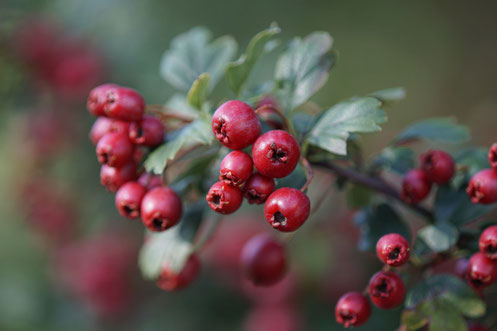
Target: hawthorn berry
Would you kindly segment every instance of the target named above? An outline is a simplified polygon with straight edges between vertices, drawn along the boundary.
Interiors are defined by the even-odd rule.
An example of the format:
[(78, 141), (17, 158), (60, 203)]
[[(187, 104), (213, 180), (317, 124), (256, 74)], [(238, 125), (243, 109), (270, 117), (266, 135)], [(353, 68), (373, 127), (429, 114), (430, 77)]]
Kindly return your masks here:
[(431, 183), (428, 179), (423, 171), (418, 169), (415, 169), (410, 171), (404, 176), (402, 184), (402, 197), (404, 201), (410, 204), (416, 204), (426, 198), (430, 191), (431, 187)]
[(264, 134), (257, 139), (252, 148), (252, 155), (255, 167), (263, 175), (274, 178), (280, 178), (288, 176), (296, 167), (300, 156), (300, 148), (298, 143), (294, 137), (285, 131), (279, 130), (273, 130)]
[(345, 328), (359, 326), (365, 323), (369, 318), (371, 314), (371, 306), (368, 300), (365, 296), (358, 292), (348, 292), (341, 297), (338, 301), (335, 308), (335, 317), (337, 322), (344, 325)]
[(451, 155), (441, 150), (431, 150), (420, 156), (421, 170), (423, 171), (430, 182), (440, 184), (444, 184), (450, 181), (454, 175), (455, 169), (455, 164), (453, 159)]
[(274, 228), (283, 232), (289, 232), (294, 231), (300, 227), (307, 219), (310, 213), (310, 201), (306, 194), (297, 189), (284, 187), (274, 191), (268, 198), (265, 204), (264, 211), (265, 217), (268, 223)]
[(473, 254), (469, 261), (468, 268), (468, 276), (471, 282), (478, 288), (490, 286), (492, 284), (497, 280), (497, 262), (493, 261), (487, 258), (483, 253), (480, 252)]
[(369, 294), (372, 301), (377, 307), (384, 309), (390, 309), (401, 305), (405, 297), (405, 286), (401, 278), (395, 273), (388, 271), (380, 271), (373, 275), (369, 282), (368, 289)]
[(100, 163), (114, 167), (119, 167), (126, 163), (133, 158), (134, 146), (129, 139), (128, 136), (122, 133), (108, 133), (101, 138), (97, 144), (96, 149), (97, 158)]
[(246, 182), (243, 189), (243, 194), (250, 204), (256, 203), (257, 204), (261, 204), (265, 202), (269, 196), (275, 189), (275, 184), (274, 179), (263, 175), (255, 171), (249, 178)]
[(473, 203), (485, 204), (489, 204), (497, 202), (497, 172), (492, 169), (484, 169), (475, 174), (471, 179), (467, 188), (466, 191), (471, 198)]
[(182, 289), (188, 286), (195, 280), (199, 273), (201, 268), (201, 264), (199, 259), (196, 254), (191, 254), (187, 260), (182, 270), (178, 273), (173, 271), (167, 266), (163, 267), (161, 272), (157, 281), (157, 286), (163, 290), (168, 291), (173, 291)]
[(247, 104), (238, 100), (231, 100), (221, 105), (216, 111), (213, 116), (212, 125), (213, 132), (219, 142), (230, 149), (239, 150), (251, 145), (259, 136), (261, 132), (261, 126), (258, 118), (253, 109)]
[(492, 260), (497, 260), (497, 225), (493, 225), (485, 229), (480, 236), (479, 241), (479, 248), (482, 253), (488, 258)]
[(406, 239), (402, 236), (396, 233), (391, 233), (383, 236), (379, 239), (376, 245), (376, 250), (378, 258), (386, 264), (392, 266), (400, 266), (406, 263), (410, 255), (410, 251), (409, 244)]
[(139, 145), (143, 145), (147, 146), (152, 147), (156, 146), (162, 143), (164, 138), (165, 130), (163, 123), (157, 118), (149, 115), (145, 115), (141, 121), (137, 122), (133, 122), (130, 124), (129, 135), (130, 140), (134, 143)]
[(497, 143), (495, 143), (489, 148), (488, 158), (490, 165), (492, 168), (497, 170)]
[(262, 233), (250, 239), (245, 245), (241, 253), (241, 263), (243, 272), (247, 278), (251, 280), (255, 285), (262, 286), (267, 286), (272, 285), (282, 279), (285, 274), (287, 269), (286, 262), (286, 255), (284, 246), (269, 235), (265, 233)]
[(146, 188), (137, 182), (133, 181), (126, 183), (119, 188), (116, 194), (115, 199), (115, 203), (118, 210), (121, 215), (130, 219), (138, 218), (140, 216), (140, 212), (141, 202), (143, 198), (147, 191)]
[(142, 221), (148, 229), (155, 232), (164, 231), (178, 223), (182, 215), (182, 203), (180, 198), (173, 190), (168, 187), (157, 187), (147, 192), (143, 198), (141, 204), (141, 211)]
[(164, 186), (160, 175), (155, 175), (148, 173), (143, 173), (138, 179), (138, 183), (145, 187), (148, 191), (154, 188)]
[(128, 136), (129, 126), (130, 126), (129, 122), (115, 120), (105, 117), (99, 117), (95, 122), (92, 127), (90, 131), (89, 137), (91, 142), (96, 145), (101, 138), (108, 133), (122, 133)]
[(235, 212), (241, 205), (243, 201), (243, 196), (242, 192), (239, 188), (228, 185), (221, 181), (219, 181), (212, 185), (207, 194), (206, 200), (210, 208), (215, 211), (222, 214), (230, 214)]
[(242, 151), (232, 151), (224, 157), (221, 163), (220, 167), (220, 171), (219, 180), (231, 185), (238, 187), (245, 183), (252, 173), (253, 167), (253, 162), (251, 157), (246, 153)]
[(118, 190), (121, 186), (127, 182), (135, 180), (137, 175), (137, 164), (133, 161), (131, 161), (118, 168), (107, 166), (109, 165), (102, 165), (100, 173), (100, 180), (102, 185), (109, 191), (114, 192)]
[(104, 107), (107, 96), (107, 91), (112, 88), (116, 88), (119, 86), (115, 84), (111, 84), (103, 84), (96, 87), (90, 91), (89, 96), (87, 102), (87, 108), (90, 113), (95, 116), (105, 116)]
[(105, 115), (117, 119), (127, 121), (140, 121), (143, 116), (145, 108), (145, 102), (143, 98), (136, 90), (125, 87), (113, 87), (106, 90), (105, 97), (104, 107), (103, 107)]

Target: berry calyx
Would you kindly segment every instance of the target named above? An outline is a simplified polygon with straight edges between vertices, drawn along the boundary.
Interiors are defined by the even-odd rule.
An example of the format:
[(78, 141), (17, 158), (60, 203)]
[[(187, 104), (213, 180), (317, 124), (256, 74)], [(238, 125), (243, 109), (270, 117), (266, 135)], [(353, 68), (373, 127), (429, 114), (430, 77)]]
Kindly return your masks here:
[(130, 140), (134, 143), (139, 145), (143, 145), (151, 147), (157, 146), (163, 142), (165, 131), (164, 125), (162, 123), (158, 118), (149, 115), (145, 115), (141, 121), (137, 122), (133, 122), (130, 124), (129, 135)]
[(261, 204), (265, 202), (269, 196), (275, 189), (275, 183), (273, 178), (265, 176), (255, 171), (249, 178), (246, 182), (243, 189), (243, 193), (245, 197), (250, 204)]
[(358, 292), (348, 292), (341, 297), (338, 301), (335, 308), (335, 317), (337, 322), (344, 325), (345, 328), (359, 326), (365, 323), (369, 318), (371, 314), (371, 306), (368, 300), (365, 296)]
[(390, 309), (401, 305), (405, 297), (405, 287), (401, 278), (395, 273), (387, 271), (380, 271), (373, 275), (369, 282), (368, 289), (369, 294), (372, 301), (377, 307), (384, 309)]
[(469, 261), (467, 275), (471, 282), (478, 288), (490, 286), (492, 284), (497, 280), (497, 263), (487, 258), (483, 253), (479, 252), (474, 254)]
[(252, 281), (255, 285), (264, 286), (272, 285), (282, 279), (286, 272), (286, 257), (285, 248), (277, 241), (268, 234), (263, 233), (251, 238), (245, 245), (241, 254), (241, 261), (242, 269), (246, 277)]
[(232, 151), (224, 157), (221, 163), (220, 167), (220, 171), (219, 180), (224, 182), (227, 184), (235, 186), (241, 186), (249, 178), (252, 173), (253, 167), (253, 162), (251, 157), (246, 153), (242, 151)]
[(431, 150), (426, 153), (422, 154), (420, 157), (421, 168), (430, 182), (440, 184), (444, 184), (450, 181), (454, 175), (455, 169), (455, 163), (451, 155), (441, 150)]
[(488, 155), (488, 160), (492, 168), (497, 170), (497, 143), (495, 143), (490, 147)]
[(497, 260), (497, 225), (493, 225), (485, 229), (480, 236), (479, 241), (479, 248), (482, 253), (488, 258), (492, 260)]
[(149, 230), (156, 232), (164, 231), (178, 223), (182, 215), (182, 203), (180, 198), (173, 190), (168, 187), (157, 187), (146, 193), (142, 200), (141, 209), (142, 221)]
[(261, 132), (261, 126), (258, 118), (253, 109), (247, 104), (238, 100), (231, 100), (221, 105), (215, 112), (211, 123), (213, 132), (217, 140), (222, 144), (230, 149), (239, 150), (249, 146), (257, 139)]
[(112, 88), (116, 88), (119, 86), (115, 84), (103, 84), (96, 87), (90, 91), (89, 96), (87, 102), (87, 108), (90, 113), (94, 116), (105, 116), (104, 107), (107, 96), (107, 91)]
[(116, 194), (115, 201), (116, 206), (120, 214), (125, 217), (130, 219), (134, 219), (140, 217), (140, 211), (141, 203), (143, 198), (146, 193), (146, 188), (137, 182), (128, 182), (119, 188)]
[(492, 169), (484, 169), (475, 174), (471, 179), (468, 186), (466, 191), (471, 198), (472, 203), (489, 204), (497, 202), (497, 172)]
[(242, 193), (240, 189), (227, 184), (221, 181), (219, 181), (212, 185), (207, 194), (206, 200), (210, 208), (215, 211), (222, 214), (230, 214), (235, 212), (241, 205), (243, 201), (243, 197)]
[(127, 135), (120, 133), (108, 133), (100, 139), (96, 147), (96, 152), (98, 160), (101, 164), (103, 164), (114, 167), (119, 167), (130, 161), (133, 157), (134, 150), (134, 146), (129, 139)]
[(294, 231), (300, 227), (307, 219), (310, 213), (310, 201), (306, 194), (295, 188), (280, 188), (272, 193), (268, 198), (265, 204), (264, 211), (265, 217), (268, 223), (274, 228), (283, 232), (289, 232)]
[(423, 171), (418, 169), (415, 169), (410, 171), (404, 176), (402, 184), (402, 197), (405, 202), (409, 204), (416, 204), (426, 198), (430, 191), (431, 187), (431, 183), (428, 179)]
[(102, 185), (108, 190), (112, 192), (116, 191), (124, 184), (128, 182), (136, 179), (137, 173), (137, 164), (133, 161), (131, 161), (118, 168), (106, 165), (102, 165), (100, 173), (100, 180)]
[(142, 119), (145, 108), (145, 102), (143, 98), (136, 90), (125, 87), (113, 87), (106, 90), (105, 97), (105, 101), (103, 109), (106, 116), (117, 119), (127, 121), (138, 121)]
[(199, 259), (196, 254), (191, 254), (187, 260), (182, 270), (178, 273), (174, 272), (167, 266), (163, 267), (161, 272), (157, 281), (157, 286), (163, 290), (167, 291), (171, 291), (180, 290), (188, 286), (195, 280), (199, 273), (201, 268), (201, 264)]
[(386, 264), (392, 266), (400, 266), (406, 263), (410, 255), (410, 251), (409, 244), (406, 239), (402, 236), (396, 233), (391, 233), (383, 236), (379, 239), (376, 245), (376, 250), (378, 258)]

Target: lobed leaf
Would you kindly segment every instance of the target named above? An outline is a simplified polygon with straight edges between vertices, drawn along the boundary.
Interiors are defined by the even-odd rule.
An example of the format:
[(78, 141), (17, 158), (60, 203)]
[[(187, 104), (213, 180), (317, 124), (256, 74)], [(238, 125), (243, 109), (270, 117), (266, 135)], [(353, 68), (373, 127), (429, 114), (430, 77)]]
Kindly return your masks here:
[(394, 139), (394, 144), (399, 144), (413, 140), (424, 139), (438, 142), (455, 143), (463, 143), (470, 139), (469, 131), (467, 127), (456, 123), (454, 119), (450, 118), (434, 118), (415, 123), (405, 129)]
[(203, 73), (195, 80), (187, 95), (187, 100), (189, 104), (197, 109), (201, 110), (204, 103), (206, 99), (210, 77), (208, 73)]
[(383, 104), (388, 105), (390, 105), (400, 101), (406, 97), (406, 90), (402, 87), (397, 87), (395, 88), (391, 88), (378, 91), (369, 94), (368, 96), (371, 96), (376, 98), (380, 100)]

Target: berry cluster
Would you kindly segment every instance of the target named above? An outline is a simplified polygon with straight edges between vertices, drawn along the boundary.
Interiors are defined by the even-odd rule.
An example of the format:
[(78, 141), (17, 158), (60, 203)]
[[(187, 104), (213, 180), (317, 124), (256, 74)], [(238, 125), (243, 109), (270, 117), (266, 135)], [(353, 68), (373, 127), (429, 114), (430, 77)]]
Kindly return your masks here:
[[(368, 285), (367, 292), (373, 304), (382, 309), (391, 309), (401, 305), (404, 300), (406, 292), (404, 282), (396, 273), (387, 270), (383, 270), (374, 274), (371, 278)], [(346, 327), (358, 326), (366, 322), (369, 318), (371, 314), (371, 307), (367, 298), (362, 294), (358, 292), (349, 292), (342, 296), (337, 303), (335, 310), (335, 315), (337, 322), (342, 324)], [(377, 256), (387, 267), (399, 267), (406, 263), (410, 255), (410, 249), (409, 244), (403, 236), (395, 233), (391, 233), (383, 236), (378, 241), (376, 247)]]
[[(265, 203), (264, 213), (267, 221), (273, 228), (283, 232), (295, 231), (306, 221), (310, 212), (310, 201), (306, 194), (299, 190), (286, 187), (275, 190), (275, 183), (274, 178), (282, 178), (288, 176), (296, 167), (300, 158), (300, 146), (296, 139), (286, 131), (280, 130), (271, 130), (261, 135), (261, 126), (256, 113), (248, 104), (237, 100), (233, 100), (225, 103), (219, 107), (213, 115), (212, 124), (213, 133), (218, 141), (228, 148), (234, 150), (225, 156), (220, 165), (219, 181), (212, 185), (206, 197), (208, 203), (211, 209), (222, 214), (231, 214), (240, 208), (244, 196), (250, 204), (260, 204)], [(252, 145), (251, 156), (242, 150)], [(254, 166), (257, 171), (253, 172)]]
[(485, 204), (489, 204), (497, 202), (497, 143), (494, 143), (489, 150), (488, 155), (488, 160), (491, 168), (482, 170), (475, 174), (471, 179), (467, 188), (467, 192), (471, 199), (473, 203)]
[(465, 276), (471, 286), (477, 290), (490, 286), (497, 280), (497, 225), (486, 228), (481, 234), (479, 240), (479, 249), (480, 251), (472, 255), (467, 266)]

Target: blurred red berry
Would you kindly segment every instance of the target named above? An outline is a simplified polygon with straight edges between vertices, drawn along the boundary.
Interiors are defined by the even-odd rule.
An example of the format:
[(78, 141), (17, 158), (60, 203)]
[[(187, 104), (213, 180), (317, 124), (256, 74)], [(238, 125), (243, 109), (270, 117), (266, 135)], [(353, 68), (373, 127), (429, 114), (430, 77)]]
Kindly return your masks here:
[(378, 307), (384, 309), (390, 309), (401, 305), (405, 297), (405, 285), (401, 278), (395, 273), (387, 271), (380, 271), (373, 275), (368, 286), (368, 291), (372, 302)]
[(215, 211), (222, 214), (229, 214), (233, 213), (240, 208), (243, 201), (243, 197), (242, 193), (240, 189), (227, 184), (221, 181), (219, 181), (212, 185), (207, 194), (206, 200), (210, 208)]
[(252, 173), (253, 167), (253, 162), (251, 157), (246, 153), (242, 151), (232, 151), (224, 157), (221, 163), (220, 167), (220, 171), (219, 180), (223, 181), (227, 184), (235, 186), (241, 186), (249, 178)]
[(310, 213), (310, 201), (306, 194), (297, 189), (291, 188), (280, 188), (272, 193), (268, 198), (265, 204), (264, 211), (266, 221), (274, 228), (283, 232), (289, 232), (294, 231), (300, 227), (307, 219)]
[(138, 182), (148, 190), (150, 190), (157, 187), (161, 187), (164, 186), (162, 179), (160, 175), (155, 175), (148, 173), (144, 173), (138, 178)]
[(141, 209), (142, 221), (149, 230), (157, 232), (166, 230), (178, 223), (182, 215), (182, 203), (180, 197), (173, 190), (168, 187), (157, 187), (146, 193), (142, 200)]
[(165, 130), (164, 126), (161, 121), (157, 118), (149, 115), (145, 115), (141, 121), (131, 123), (129, 132), (129, 136), (132, 142), (139, 145), (143, 145), (147, 146), (152, 147), (159, 145), (163, 142), (164, 138)]
[(197, 277), (200, 271), (201, 267), (200, 261), (196, 255), (192, 253), (187, 260), (185, 265), (182, 270), (178, 273), (171, 271), (169, 267), (165, 266), (162, 270), (157, 281), (157, 286), (163, 290), (168, 291), (173, 291), (182, 289), (186, 287), (192, 283)]
[(470, 197), (473, 203), (485, 204), (489, 204), (497, 202), (497, 171), (490, 169), (484, 169), (475, 174), (471, 179), (468, 186), (466, 191)]
[(245, 197), (250, 204), (261, 204), (265, 202), (269, 196), (275, 189), (275, 183), (274, 179), (263, 175), (255, 171), (249, 178), (245, 184), (243, 188), (243, 193)]
[(109, 84), (103, 84), (96, 87), (91, 90), (87, 102), (87, 108), (90, 113), (95, 116), (105, 116), (104, 107), (107, 96), (107, 92), (109, 89), (118, 87), (119, 85), (107, 83)]
[(101, 164), (107, 165), (113, 167), (120, 167), (128, 162), (133, 159), (134, 146), (129, 139), (128, 136), (122, 133), (108, 133), (101, 138), (98, 142), (96, 148), (96, 152), (98, 160)]
[(244, 323), (243, 331), (303, 331), (302, 321), (299, 310), (296, 309), (287, 305), (279, 305), (277, 306), (257, 306), (251, 310)]
[(440, 184), (444, 184), (450, 181), (455, 173), (455, 164), (453, 159), (451, 155), (441, 150), (431, 150), (426, 153), (422, 154), (420, 157), (421, 168), (430, 182)]
[(335, 309), (335, 317), (337, 322), (344, 325), (345, 328), (359, 326), (365, 323), (369, 318), (371, 314), (371, 306), (367, 298), (358, 292), (348, 292), (341, 297), (337, 303)]
[(135, 180), (137, 176), (137, 166), (134, 161), (130, 161), (121, 167), (117, 168), (108, 166), (106, 165), (102, 165), (100, 173), (100, 180), (102, 185), (108, 190), (112, 192), (116, 192), (121, 186), (127, 182)]
[(495, 143), (489, 148), (488, 158), (490, 165), (492, 168), (497, 170), (497, 143)]
[(479, 248), (482, 253), (488, 258), (493, 260), (497, 260), (497, 224), (492, 226), (488, 227), (484, 230), (480, 236), (479, 241)]
[(428, 195), (430, 191), (431, 187), (431, 183), (428, 179), (423, 171), (418, 169), (415, 169), (410, 171), (404, 176), (402, 184), (402, 197), (404, 201), (410, 204), (416, 204), (420, 202), (425, 199)]
[(140, 121), (143, 116), (145, 108), (145, 102), (142, 96), (136, 90), (125, 87), (114, 87), (106, 90), (106, 97), (103, 109), (106, 116), (117, 119), (127, 121)]
[(497, 262), (488, 259), (483, 253), (479, 252), (474, 254), (473, 254), (469, 261), (468, 268), (468, 276), (471, 282), (477, 287), (486, 287), (492, 285), (497, 279)]
[(406, 263), (410, 255), (410, 251), (409, 244), (406, 239), (402, 236), (396, 233), (392, 233), (383, 236), (379, 239), (376, 245), (376, 250), (378, 258), (386, 264), (392, 266), (400, 266)]
[(146, 193), (146, 188), (137, 182), (131, 181), (133, 182), (128, 182), (121, 186), (118, 190), (115, 197), (115, 201), (116, 207), (120, 214), (125, 217), (130, 219), (134, 219), (140, 217), (140, 211), (141, 203), (143, 198)]

